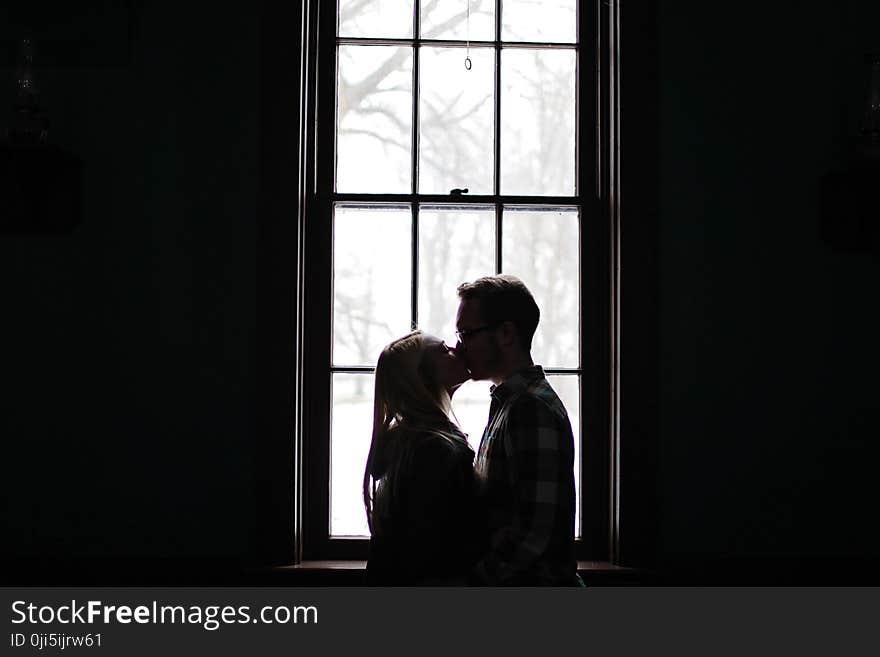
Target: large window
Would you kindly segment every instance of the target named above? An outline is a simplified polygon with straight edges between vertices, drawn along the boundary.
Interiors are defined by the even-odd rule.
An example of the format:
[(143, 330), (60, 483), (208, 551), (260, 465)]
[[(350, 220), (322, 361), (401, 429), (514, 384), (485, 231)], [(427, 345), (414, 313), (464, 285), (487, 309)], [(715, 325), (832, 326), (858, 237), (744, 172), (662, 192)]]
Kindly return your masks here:
[[(339, 0), (331, 22), (332, 3), (321, 3), (315, 184), (307, 226), (308, 370), (305, 404), (308, 413), (305, 512), (306, 552), (309, 557), (359, 557), (368, 534), (361, 496), (361, 480), (371, 434), (374, 366), (383, 345), (417, 327), (453, 342), (458, 283), (501, 271), (519, 276), (534, 293), (542, 314), (531, 352), (568, 408), (576, 440), (577, 536), (607, 512), (608, 499), (587, 498), (583, 484), (582, 447), (608, 436), (591, 436), (588, 427), (603, 426), (592, 417), (607, 412), (591, 392), (609, 383), (601, 367), (584, 369), (584, 354), (602, 352), (610, 334), (595, 330), (606, 299), (594, 298), (605, 282), (585, 279), (595, 249), (588, 243), (602, 219), (595, 203), (597, 184), (595, 45), (585, 10), (594, 4), (569, 0)], [(476, 450), (488, 412), (488, 382), (467, 383), (452, 400), (455, 414)], [(600, 558), (604, 555), (582, 551), (581, 558)]]

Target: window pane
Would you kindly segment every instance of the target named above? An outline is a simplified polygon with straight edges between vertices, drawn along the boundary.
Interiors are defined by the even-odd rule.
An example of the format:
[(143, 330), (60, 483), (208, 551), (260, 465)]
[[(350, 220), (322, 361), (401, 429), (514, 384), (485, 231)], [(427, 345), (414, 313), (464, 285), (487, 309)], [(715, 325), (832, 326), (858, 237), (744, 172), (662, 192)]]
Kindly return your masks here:
[(520, 277), (531, 291), (540, 309), (540, 322), (533, 341), (532, 354), (535, 362), (547, 367), (579, 367), (579, 236), (578, 213), (575, 208), (506, 208), (503, 216), (502, 271)]
[(456, 290), (460, 283), (495, 273), (495, 208), (439, 207), (422, 207), (419, 217), (419, 292), (418, 322), (419, 327), (444, 339), (451, 345), (455, 344), (455, 317), (459, 302)]
[(579, 389), (580, 377), (576, 375), (547, 375), (548, 381), (562, 401), (567, 411), (572, 428), (574, 439), (574, 472), (576, 492), (576, 520), (575, 524), (577, 537), (581, 537), (581, 488), (580, 475), (581, 471), (580, 402), (580, 394)]
[(332, 381), (331, 466), (330, 536), (370, 536), (362, 500), (362, 480), (371, 438), (373, 414), (374, 374), (334, 374)]
[(503, 0), (502, 23), (502, 39), (506, 41), (560, 42), (574, 43), (576, 39), (576, 25), (577, 19), (576, 0)]
[(504, 49), (502, 53), (501, 138), (501, 193), (521, 195), (575, 195), (575, 50)]
[(420, 72), (419, 143), (419, 192), (447, 194), (454, 188), (467, 188), (470, 194), (491, 194), (493, 190), (494, 130), (494, 50), (486, 48), (470, 49), (471, 70), (465, 68), (466, 49), (461, 48), (421, 48)]
[(478, 450), (483, 431), (487, 425), (490, 402), (490, 396), (489, 389), (492, 383), (488, 381), (468, 381), (455, 392), (453, 399), (453, 409), (455, 418), (460, 428), (467, 434), (469, 443), (476, 453)]
[(340, 46), (338, 68), (337, 121), (337, 172), (336, 189), (340, 192), (411, 192), (412, 92), (412, 48), (378, 46)]
[[(467, 40), (469, 35), (470, 40), (494, 40), (495, 36), (494, 0), (421, 0), (421, 36), (425, 39), (446, 39)], [(467, 9), (470, 3), (470, 18), (468, 27)]]
[(408, 38), (412, 36), (413, 18), (413, 0), (339, 0), (338, 35), (344, 37), (373, 37)]
[(334, 216), (333, 345), (333, 363), (338, 366), (355, 365), (374, 366), (383, 347), (391, 341), (409, 331), (411, 324), (411, 210), (407, 207), (382, 207), (362, 208), (336, 206)]

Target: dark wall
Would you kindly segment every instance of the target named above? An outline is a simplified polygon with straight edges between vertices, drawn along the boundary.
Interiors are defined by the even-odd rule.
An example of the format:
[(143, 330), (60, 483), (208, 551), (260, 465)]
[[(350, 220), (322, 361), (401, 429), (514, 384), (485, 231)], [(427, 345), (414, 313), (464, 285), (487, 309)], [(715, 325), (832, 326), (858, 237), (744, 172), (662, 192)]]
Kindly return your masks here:
[[(204, 16), (184, 4), (161, 8), (133, 3), (130, 10), (66, 17), (80, 34), (76, 54), (59, 45), (43, 48), (52, 66), (39, 71), (54, 143), (81, 156), (85, 167), (84, 222), (68, 235), (0, 235), (3, 456), (6, 494), (4, 554), (38, 556), (239, 556), (261, 550), (261, 535), (283, 553), (289, 534), (259, 526), (270, 506), (281, 521), (290, 515), (284, 446), (289, 352), (264, 370), (292, 322), (289, 309), (272, 304), (290, 290), (283, 240), (293, 237), (286, 208), (294, 207), (295, 156), (283, 145), (297, 125), (280, 108), (295, 104), (295, 47), (261, 44), (261, 10), (245, 3)], [(638, 304), (655, 304), (655, 322), (623, 322), (631, 356), (623, 374), (648, 373), (656, 404), (624, 419), (624, 426), (659, 438), (656, 503), (659, 549), (667, 555), (879, 555), (872, 477), (878, 454), (878, 261), (875, 255), (837, 252), (820, 239), (817, 195), (820, 176), (846, 162), (845, 140), (858, 129), (864, 53), (879, 49), (880, 4), (850, 0), (834, 4), (788, 3), (752, 9), (691, 1), (660, 3), (656, 26), (658, 60), (644, 64), (657, 73), (656, 143), (624, 143), (656, 173), (656, 204), (645, 244), (623, 250), (652, 259)], [(13, 82), (9, 59), (0, 60), (0, 108), (9, 107)], [(276, 44), (284, 44), (284, 26), (263, 16)], [(5, 15), (0, 40), (15, 38)], [(269, 458), (261, 434), (274, 434)], [(293, 36), (296, 8), (287, 8)]]
[(660, 548), (669, 556), (880, 556), (880, 536), (877, 529), (875, 472), (880, 454), (880, 383), (879, 256), (833, 250), (820, 236), (819, 183), (823, 175), (846, 164), (848, 139), (858, 132), (865, 80), (862, 60), (866, 53), (880, 51), (880, 4), (870, 0), (765, 3), (760, 6), (695, 2), (662, 2), (659, 6), (659, 183), (658, 250), (659, 326)]
[[(259, 167), (259, 19), (253, 3), (227, 4), (206, 16), (186, 4), (104, 2), (89, 10), (36, 1), (26, 12), (3, 9), (1, 41), (15, 39), (18, 26), (31, 24), (43, 101), (52, 122), (51, 142), (80, 156), (84, 164), (84, 221), (70, 234), (0, 236), (0, 343), (2, 347), (2, 437), (5, 471), (4, 554), (35, 556), (239, 556), (251, 551), (254, 520), (254, 369)], [(14, 82), (9, 58), (0, 60), (0, 110), (11, 106)]]

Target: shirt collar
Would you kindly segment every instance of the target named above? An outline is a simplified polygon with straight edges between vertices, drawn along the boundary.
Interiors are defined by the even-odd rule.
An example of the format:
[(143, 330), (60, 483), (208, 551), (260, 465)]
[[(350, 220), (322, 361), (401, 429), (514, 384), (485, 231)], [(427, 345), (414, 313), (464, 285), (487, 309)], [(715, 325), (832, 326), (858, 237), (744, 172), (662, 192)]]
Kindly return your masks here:
[(491, 386), (490, 393), (492, 397), (502, 403), (519, 393), (525, 391), (531, 383), (537, 379), (544, 377), (544, 371), (540, 365), (534, 365), (523, 368), (512, 373), (500, 384)]

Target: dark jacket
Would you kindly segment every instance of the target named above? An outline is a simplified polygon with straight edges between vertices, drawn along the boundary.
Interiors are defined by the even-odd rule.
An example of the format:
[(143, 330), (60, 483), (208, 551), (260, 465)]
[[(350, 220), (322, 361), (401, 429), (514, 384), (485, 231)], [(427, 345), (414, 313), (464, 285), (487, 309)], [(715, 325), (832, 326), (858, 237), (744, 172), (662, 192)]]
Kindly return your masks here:
[(483, 548), (480, 514), (476, 506), (475, 485), (472, 465), (474, 454), (462, 433), (452, 426), (448, 436), (427, 432), (399, 434), (391, 442), (395, 451), (389, 460), (397, 460), (401, 467), (388, 469), (388, 473), (380, 478), (374, 505), (373, 526), (366, 580), (370, 586), (421, 585), (448, 585), (465, 584), (467, 575)]

